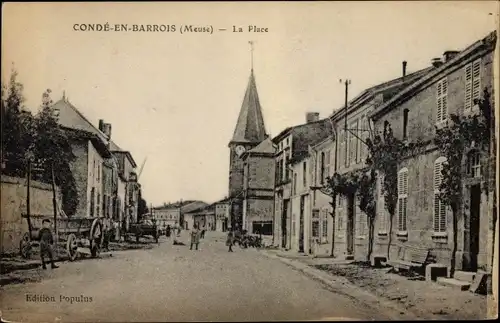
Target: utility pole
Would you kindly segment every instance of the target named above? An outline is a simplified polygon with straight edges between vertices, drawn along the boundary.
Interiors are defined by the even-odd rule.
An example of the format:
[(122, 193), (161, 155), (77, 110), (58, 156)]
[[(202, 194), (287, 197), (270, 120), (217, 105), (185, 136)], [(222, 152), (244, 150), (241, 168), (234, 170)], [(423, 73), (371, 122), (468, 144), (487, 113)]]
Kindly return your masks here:
[(27, 220), (30, 239), (31, 241), (31, 234), (32, 230), (31, 221), (30, 215), (31, 217), (30, 208), (30, 192), (31, 172), (31, 160), (32, 159), (28, 158), (27, 173), (27, 189), (26, 204)]
[(343, 82), (345, 86), (345, 129), (347, 132), (347, 126), (348, 102), (348, 88), (351, 83), (351, 80), (349, 79), (345, 79), (344, 82), (341, 78), (340, 80), (340, 84), (341, 83)]
[(57, 209), (56, 192), (55, 179), (54, 170), (54, 166), (52, 162), (51, 167), (52, 183), (53, 199), (53, 203), (54, 223), (54, 230), (56, 238), (56, 244), (57, 246), (58, 238), (57, 217)]

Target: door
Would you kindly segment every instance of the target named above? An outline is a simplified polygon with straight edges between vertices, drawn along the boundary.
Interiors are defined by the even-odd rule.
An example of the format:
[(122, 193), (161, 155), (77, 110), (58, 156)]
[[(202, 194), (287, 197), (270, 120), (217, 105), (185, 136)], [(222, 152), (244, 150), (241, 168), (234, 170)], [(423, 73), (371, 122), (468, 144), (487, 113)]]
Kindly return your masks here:
[(470, 192), (471, 196), (470, 197), (470, 243), (470, 261), (469, 270), (473, 271), (477, 271), (477, 259), (479, 251), (479, 246), (480, 240), (479, 236), (480, 210), (480, 206), (481, 192), (480, 185), (472, 185)]
[(286, 248), (287, 238), (287, 221), (288, 205), (288, 201), (284, 199), (283, 206), (282, 214), (281, 218), (282, 236), (282, 247), (285, 248)]
[(347, 223), (346, 234), (347, 242), (346, 240), (347, 246), (347, 254), (349, 255), (353, 255), (354, 253), (354, 222), (355, 216), (354, 199), (354, 195), (352, 195), (348, 197), (347, 216)]
[(299, 252), (303, 253), (304, 251), (304, 201), (305, 197), (301, 195), (300, 200), (300, 210), (299, 229)]

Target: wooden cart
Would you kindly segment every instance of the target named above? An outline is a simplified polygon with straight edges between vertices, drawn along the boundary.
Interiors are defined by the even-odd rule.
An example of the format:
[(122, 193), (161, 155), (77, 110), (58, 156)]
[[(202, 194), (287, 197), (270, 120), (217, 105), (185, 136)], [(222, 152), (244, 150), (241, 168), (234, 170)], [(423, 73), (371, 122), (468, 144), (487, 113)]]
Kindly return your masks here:
[[(99, 256), (103, 240), (103, 222), (101, 218), (71, 217), (62, 217), (57, 219), (57, 234), (54, 234), (54, 240), (58, 245), (66, 249), (70, 261), (74, 261), (80, 256), (86, 254), (94, 258)], [(25, 258), (30, 258), (34, 247), (39, 247), (39, 231), (42, 227), (42, 221), (47, 218), (54, 224), (53, 216), (43, 215), (34, 215), (28, 216), (24, 213), (22, 217), (27, 219), (28, 223), (28, 232), (24, 233), (20, 245), (20, 255)]]

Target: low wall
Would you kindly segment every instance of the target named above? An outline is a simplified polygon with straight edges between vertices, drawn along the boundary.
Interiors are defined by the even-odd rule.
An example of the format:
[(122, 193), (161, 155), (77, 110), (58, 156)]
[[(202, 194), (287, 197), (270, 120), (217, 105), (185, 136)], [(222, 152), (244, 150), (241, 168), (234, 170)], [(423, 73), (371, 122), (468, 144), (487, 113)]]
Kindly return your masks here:
[[(27, 195), (26, 180), (22, 178), (16, 178), (2, 175), (0, 191), (1, 195), (0, 212), (1, 215), (0, 220), (0, 253), (19, 253), (19, 244), (23, 234), (28, 231), (28, 226), (26, 220), (21, 217), (21, 213), (26, 213), (26, 197)], [(30, 214), (53, 215), (53, 205), (52, 201), (53, 195), (51, 185), (34, 181), (30, 181)], [(56, 198), (59, 206), (61, 201), (60, 191), (56, 188)]]

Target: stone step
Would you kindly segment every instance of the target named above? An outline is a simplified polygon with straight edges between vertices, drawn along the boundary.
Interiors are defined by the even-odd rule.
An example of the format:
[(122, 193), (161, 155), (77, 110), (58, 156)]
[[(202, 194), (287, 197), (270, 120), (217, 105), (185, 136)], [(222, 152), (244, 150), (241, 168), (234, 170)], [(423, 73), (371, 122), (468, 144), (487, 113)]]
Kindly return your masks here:
[(437, 282), (440, 284), (454, 288), (458, 289), (462, 291), (468, 290), (470, 287), (471, 283), (458, 280), (453, 278), (437, 277)]
[(471, 283), (473, 282), (476, 275), (476, 272), (457, 271), (455, 271), (454, 276), (454, 278), (458, 280), (467, 282)]

